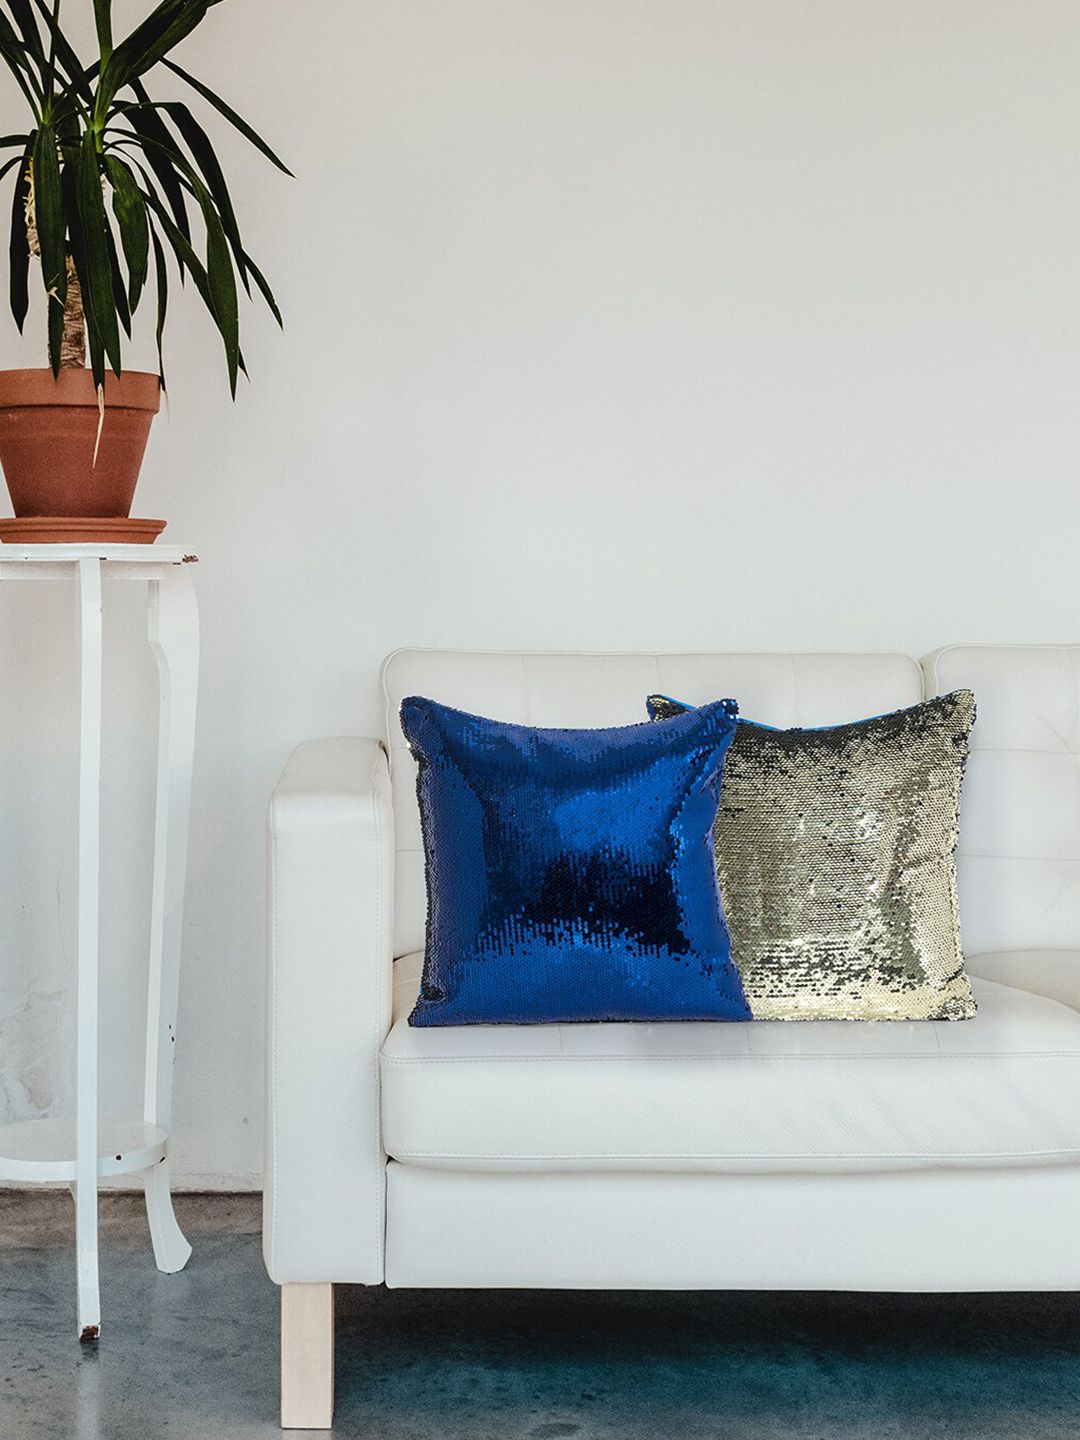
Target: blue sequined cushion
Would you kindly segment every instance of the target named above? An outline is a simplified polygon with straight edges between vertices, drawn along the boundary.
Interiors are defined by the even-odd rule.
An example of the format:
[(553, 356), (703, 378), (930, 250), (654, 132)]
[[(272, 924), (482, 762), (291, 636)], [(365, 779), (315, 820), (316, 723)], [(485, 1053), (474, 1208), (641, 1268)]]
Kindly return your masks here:
[(401, 702), (401, 724), (419, 766), (418, 791), (426, 860), (429, 923), (421, 992), (409, 1023), (415, 1026), (593, 1021), (742, 1020), (750, 1013), (733, 963), (716, 880), (712, 842), (724, 756), (734, 733), (737, 710), (734, 701), (716, 701), (662, 725), (642, 724), (610, 729), (541, 729), (484, 719), (416, 696)]

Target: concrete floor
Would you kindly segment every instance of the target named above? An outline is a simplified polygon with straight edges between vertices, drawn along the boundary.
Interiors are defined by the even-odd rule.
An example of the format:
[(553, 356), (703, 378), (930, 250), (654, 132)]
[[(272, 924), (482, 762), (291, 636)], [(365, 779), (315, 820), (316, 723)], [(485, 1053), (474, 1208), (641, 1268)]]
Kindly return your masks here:
[[(339, 1300), (337, 1435), (385, 1440), (783, 1440), (1040, 1440), (1080, 1435), (1080, 1296), (892, 1296), (510, 1292), (346, 1291)], [(103, 1208), (103, 1335), (97, 1350), (81, 1348), (75, 1338), (70, 1201), (65, 1193), (0, 1193), (0, 1438), (12, 1440), (256, 1440), (275, 1438), (277, 1297), (262, 1268), (254, 1197), (179, 1197), (177, 1210), (196, 1250), (186, 1272), (168, 1277), (155, 1272), (136, 1197), (106, 1197)]]

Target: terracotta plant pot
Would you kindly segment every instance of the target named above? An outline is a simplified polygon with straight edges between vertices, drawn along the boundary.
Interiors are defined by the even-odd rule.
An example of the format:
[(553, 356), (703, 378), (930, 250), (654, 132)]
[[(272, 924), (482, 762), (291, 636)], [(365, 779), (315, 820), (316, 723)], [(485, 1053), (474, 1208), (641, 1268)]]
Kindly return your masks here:
[(94, 457), (99, 421), (97, 394), (89, 369), (63, 369), (56, 380), (48, 368), (0, 371), (0, 459), (16, 517), (128, 517), (152, 421), (161, 404), (159, 376), (143, 372), (126, 372), (119, 378), (109, 373), (104, 384), (105, 414), (96, 461)]

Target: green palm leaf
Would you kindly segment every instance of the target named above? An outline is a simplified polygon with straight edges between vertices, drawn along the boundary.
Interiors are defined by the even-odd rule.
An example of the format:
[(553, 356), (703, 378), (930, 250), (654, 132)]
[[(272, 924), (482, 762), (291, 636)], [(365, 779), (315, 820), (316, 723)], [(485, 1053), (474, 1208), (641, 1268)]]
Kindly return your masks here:
[(103, 353), (118, 376), (121, 372), (119, 329), (113, 294), (113, 280), (106, 231), (107, 224), (101, 186), (101, 174), (93, 133), (89, 131), (84, 134), (76, 169), (75, 194), (84, 258), (84, 269), (79, 272), (88, 322), (88, 338), (93, 356), (96, 348), (101, 374), (95, 366), (94, 380), (103, 385), (104, 375), (101, 359)]
[(244, 251), (232, 202), (225, 177), (208, 136), (186, 105), (179, 102), (166, 102), (163, 106), (183, 138), (211, 194), (241, 277), (250, 295), (250, 291), (245, 272)]
[(157, 310), (156, 327), (156, 340), (158, 359), (158, 373), (162, 388), (166, 390), (166, 381), (163, 357), (163, 338), (167, 315), (168, 299), (168, 272), (165, 255), (155, 228), (151, 225), (151, 237), (155, 262)]
[(184, 192), (169, 155), (172, 146), (171, 137), (141, 84), (136, 83), (133, 87), (141, 102), (140, 107), (129, 115), (124, 112), (133, 128), (143, 142), (147, 160), (168, 203), (175, 222), (184, 235), (190, 239), (190, 224), (185, 205)]
[(40, 118), (43, 99), (43, 81), (31, 62), (30, 53), (25, 43), (19, 39), (7, 18), (0, 12), (0, 54), (19, 85), (30, 106), (36, 120)]
[(261, 271), (249, 255), (245, 254), (244, 258), (245, 268), (255, 282), (279, 327), (283, 329), (283, 317), (270, 287)]
[(64, 88), (64, 98), (58, 106), (54, 106), (54, 119), (60, 113), (72, 108), (80, 98), (86, 106), (93, 106), (92, 78), (97, 72), (98, 66), (84, 67), (70, 42), (64, 34), (55, 15), (45, 0), (34, 0), (34, 4), (45, 27), (56, 64), (66, 78), (67, 84)]
[(232, 257), (226, 236), (216, 211), (210, 203), (203, 206), (207, 233), (207, 271), (213, 314), (224, 342), (231, 395), (235, 398), (239, 360), (239, 331), (238, 298)]
[(131, 314), (114, 235), (106, 214), (105, 227), (106, 245), (110, 267), (113, 304), (116, 316), (129, 339), (131, 338)]
[(29, 168), (33, 142), (32, 137), (19, 161), (19, 171), (12, 199), (9, 235), (9, 305), (18, 330), (22, 333), (29, 302), (28, 279), (30, 256), (25, 213), (29, 192)]
[(56, 133), (51, 124), (43, 124), (36, 133), (32, 154), (34, 208), (43, 277), (46, 291), (55, 294), (62, 304), (66, 294), (66, 255), (60, 167)]
[(105, 155), (105, 168), (112, 190), (112, 205), (120, 235), (129, 277), (128, 300), (131, 312), (136, 310), (147, 277), (149, 248), (149, 226), (145, 204), (133, 174), (124, 162), (114, 155)]
[(212, 0), (164, 0), (122, 41), (111, 51), (103, 65), (95, 105), (95, 120), (102, 125), (118, 90), (137, 79), (161, 60), (202, 21)]
[(256, 132), (252, 127), (207, 86), (172, 61), (164, 60), (164, 65), (188, 83), (280, 170), (288, 176), (293, 177), (293, 173)]
[(111, 0), (94, 0), (95, 27), (97, 34), (100, 55), (102, 63), (107, 62), (112, 53), (112, 39)]
[(235, 395), (236, 374), (239, 367), (238, 327), (235, 280), (233, 275), (230, 254), (219, 221), (215, 228), (208, 218), (208, 257), (206, 266), (199, 258), (190, 242), (174, 224), (160, 201), (148, 190), (143, 192), (145, 200), (155, 215), (179, 262), (189, 270), (198, 290), (222, 337), (225, 346), (231, 391)]
[(46, 54), (30, 0), (6, 0), (7, 7), (10, 11), (23, 42), (39, 62), (45, 62)]

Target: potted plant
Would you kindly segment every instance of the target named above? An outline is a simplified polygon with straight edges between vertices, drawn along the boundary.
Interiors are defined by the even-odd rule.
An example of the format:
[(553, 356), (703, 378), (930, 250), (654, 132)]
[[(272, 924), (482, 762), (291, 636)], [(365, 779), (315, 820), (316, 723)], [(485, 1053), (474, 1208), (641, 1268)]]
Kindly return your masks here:
[[(31, 268), (38, 269), (47, 298), (48, 368), (0, 372), (0, 459), (17, 519), (0, 522), (0, 538), (48, 540), (153, 539), (164, 523), (128, 519), (148, 433), (165, 381), (161, 345), (168, 312), (170, 274), (191, 280), (221, 335), (232, 394), (244, 363), (239, 341), (238, 286), (257, 289), (280, 324), (281, 316), (265, 278), (244, 247), (224, 175), (209, 136), (184, 100), (153, 100), (145, 87), (150, 74), (163, 68), (233, 125), (280, 170), (290, 173), (264, 141), (214, 92), (168, 57), (219, 0), (162, 0), (127, 36), (114, 43), (111, 0), (93, 0), (98, 55), (85, 66), (61, 24), (61, 0), (0, 0), (0, 52), (32, 113), (27, 132), (0, 137), (0, 150), (15, 150), (0, 173), (14, 172), (9, 248), (11, 312), (21, 333), (28, 309)], [(157, 374), (122, 370), (122, 334), (130, 338), (133, 315), (149, 287), (156, 293)]]

